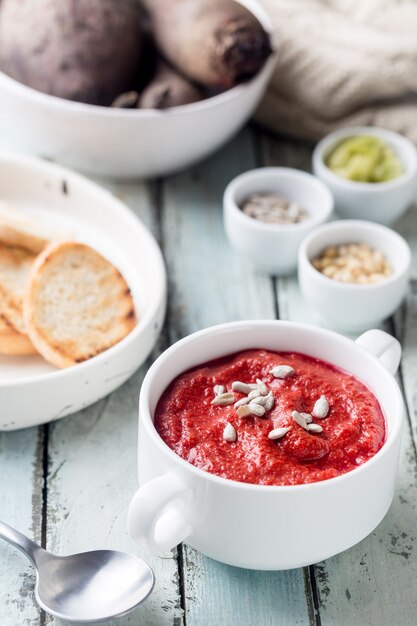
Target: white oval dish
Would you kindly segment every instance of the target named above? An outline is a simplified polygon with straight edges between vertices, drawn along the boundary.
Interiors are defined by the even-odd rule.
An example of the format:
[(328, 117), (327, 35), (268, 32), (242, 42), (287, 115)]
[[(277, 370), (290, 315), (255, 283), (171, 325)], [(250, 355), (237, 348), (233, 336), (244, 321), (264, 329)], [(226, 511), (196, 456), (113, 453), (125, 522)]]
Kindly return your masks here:
[[(374, 530), (386, 514), (393, 498), (400, 447), (403, 406), (401, 392), (393, 377), (399, 365), (402, 350), (397, 340), (383, 331), (373, 330), (366, 333), (355, 342), (328, 330), (289, 322), (265, 321), (243, 321), (216, 326), (193, 334), (174, 344), (159, 357), (147, 373), (140, 392), (138, 472), (140, 488), (131, 502), (128, 523), (130, 534), (138, 543), (155, 552), (162, 552), (184, 540), (211, 558), (240, 567), (271, 570), (299, 567), (311, 564), (334, 555), (354, 545)], [(329, 362), (351, 373), (368, 385), (379, 401), (386, 418), (387, 440), (376, 455), (353, 471), (325, 481), (293, 486), (262, 486), (225, 479), (204, 471), (185, 461), (166, 445), (153, 426), (153, 417), (158, 401), (166, 388), (178, 375), (191, 368), (220, 357), (250, 348), (300, 352)]]
[[(307, 236), (300, 247), (298, 276), (301, 291), (308, 304), (319, 313), (325, 322), (333, 328), (356, 332), (375, 326), (394, 313), (405, 296), (407, 287), (411, 260), (410, 248), (404, 238), (387, 226), (359, 220), (340, 220), (321, 226)], [(392, 268), (393, 274), (379, 283), (363, 285), (339, 282), (322, 274), (310, 262), (329, 246), (361, 242), (367, 243), (372, 247), (384, 253)]]
[[(369, 220), (388, 225), (396, 221), (416, 199), (417, 185), (417, 151), (415, 146), (404, 137), (394, 132), (375, 127), (353, 127), (337, 130), (323, 138), (316, 146), (313, 153), (313, 173), (327, 185), (333, 194), (335, 201), (335, 209), (338, 215), (345, 218)], [(325, 164), (325, 159), (334, 147), (342, 140), (352, 136), (365, 134), (378, 137), (386, 142), (397, 154), (403, 164), (405, 170), (404, 174), (394, 180), (383, 183), (365, 183), (347, 180), (333, 173)]]
[[(223, 204), (225, 230), (232, 247), (239, 253), (249, 259), (258, 270), (271, 274), (287, 274), (296, 270), (298, 249), (303, 238), (315, 227), (329, 219), (333, 209), (333, 197), (324, 184), (309, 173), (287, 167), (266, 167), (252, 170), (238, 176), (230, 182), (225, 191)], [(242, 203), (250, 194), (274, 191), (289, 200), (297, 203), (309, 212), (309, 217), (303, 221), (296, 224), (267, 224), (246, 215), (240, 208)]]
[[(199, 102), (162, 111), (152, 110), (126, 110), (95, 106), (57, 98), (25, 86), (0, 71), (0, 126), (3, 145), (27, 153), (47, 157), (79, 170), (94, 174), (120, 178), (160, 176), (179, 170), (208, 155), (232, 137), (254, 111), (265, 91), (276, 62), (276, 55), (272, 54), (258, 74), (251, 80), (220, 94)], [(272, 24), (261, 6), (254, 0), (244, 0), (243, 4), (256, 15), (268, 32), (272, 33)]]
[(46, 222), (70, 232), (76, 240), (89, 244), (113, 263), (125, 277), (132, 292), (138, 317), (138, 324), (129, 335), (113, 347), (88, 361), (64, 370), (56, 370), (39, 356), (21, 357), (0, 356), (0, 430), (13, 430), (52, 421), (78, 411), (111, 392), (129, 378), (150, 353), (162, 327), (166, 302), (166, 274), (161, 252), (153, 237), (138, 218), (120, 201), (111, 194), (88, 180), (61, 167), (29, 157), (0, 153), (0, 199), (10, 202), (34, 216), (44, 218)]

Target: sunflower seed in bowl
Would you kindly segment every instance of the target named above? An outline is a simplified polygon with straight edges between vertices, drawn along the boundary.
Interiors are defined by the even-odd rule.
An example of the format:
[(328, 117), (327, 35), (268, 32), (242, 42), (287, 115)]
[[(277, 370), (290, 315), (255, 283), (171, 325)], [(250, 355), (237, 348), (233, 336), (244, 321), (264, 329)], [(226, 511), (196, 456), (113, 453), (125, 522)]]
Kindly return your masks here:
[(228, 421), (223, 431), (223, 439), (228, 442), (235, 442), (237, 438), (237, 434), (235, 429), (232, 424), (231, 425)]
[(278, 224), (296, 224), (308, 218), (308, 212), (303, 207), (296, 203), (291, 201), (277, 193), (266, 192), (264, 193), (255, 193), (246, 198), (241, 207), (243, 213), (252, 218), (271, 225)]
[(215, 396), (214, 398), (211, 402), (212, 405), (221, 406), (226, 406), (232, 404), (236, 401), (236, 399), (233, 393), (228, 392)]
[(270, 372), (274, 377), (279, 379), (283, 379), (287, 378), (295, 373), (294, 369), (290, 366), (286, 365), (277, 365), (272, 368)]
[(268, 438), (272, 440), (276, 440), (280, 439), (286, 435), (291, 429), (290, 427), (280, 427), (282, 428), (277, 428), (269, 432), (268, 437)]
[(315, 418), (321, 419), (325, 418), (328, 414), (329, 410), (329, 404), (327, 399), (323, 394), (315, 403), (314, 405), (313, 412), (312, 412)]

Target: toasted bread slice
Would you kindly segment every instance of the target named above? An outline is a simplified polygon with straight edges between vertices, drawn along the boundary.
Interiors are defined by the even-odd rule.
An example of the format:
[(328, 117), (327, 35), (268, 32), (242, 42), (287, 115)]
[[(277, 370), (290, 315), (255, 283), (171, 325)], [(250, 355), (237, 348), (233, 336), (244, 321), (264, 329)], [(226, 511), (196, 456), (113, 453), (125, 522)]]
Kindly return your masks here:
[(73, 234), (45, 223), (37, 218), (14, 206), (3, 201), (0, 201), (0, 242), (6, 245), (24, 248), (35, 253), (39, 253), (52, 241), (67, 241), (73, 238)]
[(0, 355), (12, 355), (19, 356), (36, 354), (36, 351), (32, 344), (27, 336), (17, 332), (1, 315), (0, 318)]
[(9, 324), (18, 332), (26, 335), (22, 309), (23, 303), (23, 297), (29, 278), (30, 271), (35, 258), (35, 255), (24, 249), (15, 247), (10, 247), (0, 244), (0, 313)]
[(137, 322), (132, 295), (126, 281), (112, 264), (88, 246), (77, 243), (69, 242), (58, 244), (51, 244), (37, 258), (32, 269), (24, 301), (24, 317), (29, 338), (39, 353), (50, 363), (61, 368), (68, 367), (91, 358), (117, 343), (130, 332)]

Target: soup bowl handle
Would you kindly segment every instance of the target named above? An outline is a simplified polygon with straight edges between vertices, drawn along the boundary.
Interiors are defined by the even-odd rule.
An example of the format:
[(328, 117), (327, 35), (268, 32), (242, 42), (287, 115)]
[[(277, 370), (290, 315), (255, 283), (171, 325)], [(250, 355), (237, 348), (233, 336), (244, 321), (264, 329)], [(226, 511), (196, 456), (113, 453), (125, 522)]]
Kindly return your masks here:
[(393, 376), (396, 374), (401, 360), (401, 354), (402, 352), (400, 343), (393, 337), (389, 334), (381, 330), (373, 329), (364, 333), (357, 338), (355, 343), (370, 353), (377, 357)]
[(171, 471), (144, 484), (136, 493), (131, 502), (128, 514), (128, 531), (130, 536), (140, 545), (154, 553), (161, 553), (171, 549), (187, 538), (192, 532), (192, 527), (186, 516), (187, 503), (192, 500), (193, 492), (183, 480), (176, 474)]

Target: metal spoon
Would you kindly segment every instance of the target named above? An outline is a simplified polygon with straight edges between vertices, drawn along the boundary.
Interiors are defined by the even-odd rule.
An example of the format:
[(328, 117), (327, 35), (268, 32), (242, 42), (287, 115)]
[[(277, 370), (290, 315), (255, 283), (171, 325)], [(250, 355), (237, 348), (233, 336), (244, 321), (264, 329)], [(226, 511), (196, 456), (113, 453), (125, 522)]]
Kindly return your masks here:
[(135, 556), (116, 551), (104, 550), (81, 553), (64, 557), (59, 557), (51, 554), (22, 534), (4, 523), (0, 521), (0, 537), (20, 550), (31, 560), (36, 570), (35, 596), (39, 604), (45, 611), (62, 619), (77, 622), (87, 622), (101, 621), (122, 615), (132, 610), (146, 598), (152, 590), (154, 583), (154, 574), (145, 562)]

